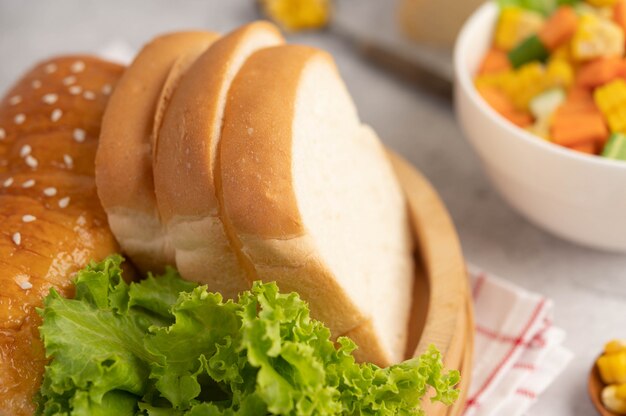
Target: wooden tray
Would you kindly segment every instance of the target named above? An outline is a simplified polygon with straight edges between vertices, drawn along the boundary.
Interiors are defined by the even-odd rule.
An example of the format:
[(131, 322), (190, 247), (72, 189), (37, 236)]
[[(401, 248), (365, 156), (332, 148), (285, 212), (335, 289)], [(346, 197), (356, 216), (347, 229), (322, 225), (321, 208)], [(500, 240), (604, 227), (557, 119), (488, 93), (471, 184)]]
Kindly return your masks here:
[(473, 351), (473, 311), (465, 263), (456, 231), (444, 204), (428, 181), (407, 162), (396, 154), (389, 152), (389, 157), (407, 197), (414, 235), (416, 240), (416, 277), (413, 306), (410, 327), (408, 351), (413, 351), (413, 355), (421, 354), (433, 343), (444, 355), (444, 363), (447, 368), (461, 371), (460, 395), (456, 404), (449, 408), (425, 401), (424, 406), (427, 415), (447, 415), (456, 416), (462, 413), (470, 381)]

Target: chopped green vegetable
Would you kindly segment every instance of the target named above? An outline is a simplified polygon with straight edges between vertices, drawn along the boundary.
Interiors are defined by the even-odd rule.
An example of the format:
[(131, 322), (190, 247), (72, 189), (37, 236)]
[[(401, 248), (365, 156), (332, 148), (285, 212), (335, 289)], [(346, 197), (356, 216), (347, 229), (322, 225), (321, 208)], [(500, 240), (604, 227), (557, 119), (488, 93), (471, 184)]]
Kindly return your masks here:
[(549, 52), (537, 35), (532, 35), (508, 53), (509, 60), (514, 68), (518, 68), (529, 62), (536, 61), (544, 61), (549, 57)]
[(339, 338), (336, 344), (330, 339), (330, 331), (322, 323), (310, 318), (308, 306), (296, 293), (280, 294), (275, 284), (256, 283), (236, 301), (224, 302), (219, 294), (207, 292), (206, 287), (183, 281), (172, 268), (163, 275), (128, 285), (122, 280), (121, 257), (113, 256), (100, 263), (94, 263), (77, 274), (75, 299), (64, 299), (53, 290), (45, 299), (40, 330), (49, 359), (39, 397), (38, 414), (49, 415), (253, 415), (274, 414), (297, 415), (421, 415), (420, 402), (430, 386), (434, 392), (433, 399), (449, 405), (458, 397), (459, 372), (443, 373), (441, 354), (432, 346), (424, 355), (384, 369), (371, 364), (357, 364), (352, 355), (356, 345), (346, 337)]
[(619, 133), (615, 133), (610, 136), (608, 141), (603, 150), (602, 155), (607, 158), (626, 161), (626, 135)]

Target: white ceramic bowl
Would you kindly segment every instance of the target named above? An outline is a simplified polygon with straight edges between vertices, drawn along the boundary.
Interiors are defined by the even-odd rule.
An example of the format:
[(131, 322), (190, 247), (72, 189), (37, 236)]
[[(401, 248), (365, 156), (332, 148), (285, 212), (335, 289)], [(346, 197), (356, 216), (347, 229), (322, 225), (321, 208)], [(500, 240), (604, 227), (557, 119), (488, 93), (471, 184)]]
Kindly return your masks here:
[(497, 6), (491, 2), (480, 7), (465, 24), (456, 43), (454, 55), (455, 81), (455, 102), (458, 118), (467, 138), (481, 159), (484, 169), (494, 186), (511, 205), (532, 222), (568, 240), (601, 249), (626, 252), (626, 163), (578, 153), (543, 140), (510, 123), (489, 106), (474, 88), (473, 79), (482, 59), (492, 42), (492, 35), (498, 12)]

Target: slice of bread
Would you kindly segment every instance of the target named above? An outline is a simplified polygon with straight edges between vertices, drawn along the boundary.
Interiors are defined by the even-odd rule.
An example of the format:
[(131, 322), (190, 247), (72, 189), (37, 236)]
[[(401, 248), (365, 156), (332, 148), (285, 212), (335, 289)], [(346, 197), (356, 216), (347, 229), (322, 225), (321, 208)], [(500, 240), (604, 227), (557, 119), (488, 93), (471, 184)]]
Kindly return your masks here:
[(268, 22), (253, 22), (223, 37), (209, 48), (190, 68), (180, 82), (165, 113), (160, 133), (154, 167), (155, 187), (159, 209), (175, 250), (176, 265), (184, 278), (207, 284), (210, 290), (220, 291), (226, 298), (235, 298), (239, 292), (250, 288), (250, 283), (239, 259), (231, 248), (218, 215), (218, 205), (214, 182), (214, 170), (225, 104), (230, 86), (237, 73), (248, 57), (257, 50), (283, 43), (284, 39), (276, 27)]
[(404, 198), (381, 146), (371, 129), (362, 127), (349, 94), (328, 54), (313, 48), (289, 45), (263, 49), (253, 54), (241, 68), (231, 87), (225, 109), (216, 174), (220, 212), (231, 246), (238, 250), (250, 278), (277, 282), (283, 291), (296, 291), (310, 303), (313, 316), (325, 322), (335, 336), (354, 333), (363, 352), (361, 359), (383, 365), (403, 359), (413, 276), (409, 227)]
[(123, 250), (142, 271), (161, 271), (166, 264), (173, 264), (174, 255), (160, 221), (154, 191), (152, 167), (152, 144), (155, 139), (152, 134), (154, 124), (160, 113), (157, 109), (166, 105), (160, 101), (167, 101), (177, 79), (184, 70), (184, 63), (194, 59), (218, 38), (217, 34), (206, 32), (180, 32), (158, 37), (143, 48), (119, 81), (112, 95), (103, 118), (100, 142), (96, 158), (96, 181), (101, 202), (107, 213), (110, 226)]

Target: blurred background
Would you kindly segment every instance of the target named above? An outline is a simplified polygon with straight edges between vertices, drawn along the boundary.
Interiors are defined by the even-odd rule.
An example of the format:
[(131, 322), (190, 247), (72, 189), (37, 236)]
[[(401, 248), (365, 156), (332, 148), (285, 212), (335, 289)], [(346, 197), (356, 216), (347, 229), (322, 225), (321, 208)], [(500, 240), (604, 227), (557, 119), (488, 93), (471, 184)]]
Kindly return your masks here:
[[(468, 260), (515, 283), (553, 298), (557, 304), (555, 322), (569, 333), (565, 345), (576, 353), (576, 359), (533, 409), (534, 415), (588, 415), (594, 413), (585, 394), (586, 374), (606, 339), (624, 336), (623, 314), (626, 308), (626, 285), (618, 283), (626, 276), (626, 258), (622, 255), (596, 251), (564, 242), (535, 227), (509, 208), (492, 189), (482, 173), (478, 160), (461, 135), (447, 91), (432, 92), (432, 85), (452, 82), (451, 52), (456, 34), (463, 21), (481, 2), (477, 0), (337, 0), (328, 29), (287, 35), (290, 41), (318, 46), (332, 53), (356, 103), (362, 120), (374, 127), (386, 145), (403, 155), (428, 177), (443, 198), (454, 219)], [(6, 91), (21, 74), (39, 60), (61, 53), (97, 53), (104, 50), (131, 53), (155, 35), (169, 31), (194, 28), (225, 32), (245, 22), (259, 18), (259, 7), (251, 0), (157, 0), (109, 1), (85, 0), (25, 1), (0, 0), (0, 90)], [(410, 82), (395, 74), (398, 68), (406, 70), (407, 62), (426, 75)], [(390, 61), (380, 54), (396, 57)]]

